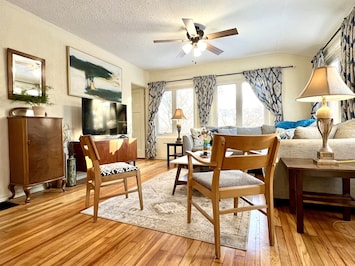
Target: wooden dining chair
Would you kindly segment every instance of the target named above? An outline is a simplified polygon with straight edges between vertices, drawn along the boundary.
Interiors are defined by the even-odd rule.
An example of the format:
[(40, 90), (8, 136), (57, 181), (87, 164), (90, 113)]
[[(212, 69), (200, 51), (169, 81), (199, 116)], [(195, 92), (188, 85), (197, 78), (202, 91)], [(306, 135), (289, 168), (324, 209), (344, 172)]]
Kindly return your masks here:
[[(220, 215), (231, 214), (237, 215), (238, 212), (254, 210), (259, 210), (267, 216), (269, 237), (270, 246), (274, 245), (273, 178), (277, 155), (280, 143), (279, 138), (275, 135), (261, 135), (245, 136), (214, 134), (211, 157), (209, 161), (200, 157), (195, 153), (188, 151), (188, 194), (187, 222), (191, 223), (191, 213), (192, 205), (204, 215), (214, 225), (214, 237), (216, 258), (220, 258), (221, 253), (220, 242)], [(191, 192), (194, 188), (212, 201), (212, 216), (208, 214), (206, 210), (195, 202)], [(193, 158), (206, 166), (210, 167), (211, 171), (205, 172), (194, 172), (192, 160)], [(257, 169), (263, 169), (264, 175), (264, 181), (257, 178), (248, 172), (248, 170)], [(233, 198), (233, 204), (227, 209), (220, 209), (219, 205), (220, 201), (228, 198)], [(257, 198), (253, 204), (251, 199), (244, 196), (263, 195), (264, 199)], [(242, 206), (238, 206), (238, 201), (239, 197), (247, 203)], [(227, 156), (226, 156), (227, 150), (239, 151)]]
[[(92, 138), (90, 135), (84, 135), (80, 137), (80, 144), (86, 160), (87, 168), (86, 191), (86, 195), (85, 208), (88, 208), (90, 203), (90, 193), (92, 189), (94, 192), (94, 212), (93, 217), (95, 222), (97, 221), (99, 201), (102, 199), (125, 194), (127, 199), (129, 193), (138, 192), (139, 198), (140, 209), (143, 210), (143, 202), (141, 182), (140, 169), (133, 165), (123, 162), (118, 162), (100, 165), (99, 163), (100, 157), (98, 151)], [(119, 182), (123, 183), (124, 187), (124, 192), (111, 193), (104, 196), (100, 195), (100, 188), (108, 185), (120, 183)], [(128, 189), (127, 179), (131, 177), (135, 177), (137, 186), (134, 188)]]

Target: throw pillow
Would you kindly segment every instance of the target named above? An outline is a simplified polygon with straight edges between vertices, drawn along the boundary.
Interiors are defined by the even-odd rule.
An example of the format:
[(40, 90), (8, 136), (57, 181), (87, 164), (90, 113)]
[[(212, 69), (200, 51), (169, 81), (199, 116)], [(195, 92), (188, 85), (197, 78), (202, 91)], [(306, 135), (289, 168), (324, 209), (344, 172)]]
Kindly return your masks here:
[[(321, 139), (322, 137), (319, 131), (317, 126), (312, 126), (308, 127), (297, 127), (295, 130), (293, 139)], [(334, 138), (336, 131), (336, 127), (333, 127), (329, 135), (328, 139)]]
[(355, 138), (355, 119), (351, 119), (353, 120), (349, 120), (342, 123), (337, 124), (336, 127), (337, 129), (334, 138)]
[(294, 137), (294, 133), (295, 129), (293, 128), (290, 129), (276, 128), (276, 134), (278, 134), (281, 140), (282, 139), (292, 139)]
[(294, 139), (321, 139), (322, 137), (317, 127), (297, 127), (294, 132)]
[(205, 129), (203, 128), (191, 128), (190, 130), (193, 141), (193, 143), (194, 147), (199, 146), (203, 146), (203, 140), (199, 137), (201, 134), (201, 132)]
[(276, 126), (278, 128), (282, 128), (287, 129), (299, 127), (299, 126), (306, 127), (314, 123), (315, 121), (315, 119), (307, 119), (303, 120), (299, 120), (294, 122), (295, 121), (282, 121), (277, 123)]

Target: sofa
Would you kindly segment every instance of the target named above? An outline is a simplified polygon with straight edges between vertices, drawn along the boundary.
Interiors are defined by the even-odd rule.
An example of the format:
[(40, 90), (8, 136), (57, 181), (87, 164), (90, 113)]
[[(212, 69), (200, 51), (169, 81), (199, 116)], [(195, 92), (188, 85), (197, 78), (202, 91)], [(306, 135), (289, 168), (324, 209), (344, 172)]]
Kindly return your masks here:
[[(270, 134), (274, 133), (280, 135), (281, 139), (280, 147), (278, 155), (278, 162), (275, 169), (274, 182), (274, 197), (278, 199), (289, 199), (289, 181), (288, 172), (285, 166), (279, 162), (279, 158), (285, 157), (300, 158), (316, 158), (317, 151), (322, 147), (322, 138), (315, 123), (305, 127), (299, 126), (295, 128), (278, 128), (273, 126), (265, 125), (258, 127), (249, 128), (235, 127), (224, 127), (221, 131), (220, 128), (208, 127), (216, 132), (226, 134), (238, 134), (242, 135), (253, 134)], [(355, 159), (355, 119), (334, 125), (329, 137), (328, 143), (335, 155), (335, 159), (342, 160)], [(340, 178), (331, 178), (313, 177), (304, 180), (304, 190), (313, 192), (341, 194), (342, 190), (342, 183)], [(196, 151), (203, 149), (193, 137), (193, 132), (199, 129), (191, 129), (192, 134), (183, 136), (183, 148), (185, 153), (188, 150)], [(355, 199), (355, 180), (351, 179), (351, 196)]]

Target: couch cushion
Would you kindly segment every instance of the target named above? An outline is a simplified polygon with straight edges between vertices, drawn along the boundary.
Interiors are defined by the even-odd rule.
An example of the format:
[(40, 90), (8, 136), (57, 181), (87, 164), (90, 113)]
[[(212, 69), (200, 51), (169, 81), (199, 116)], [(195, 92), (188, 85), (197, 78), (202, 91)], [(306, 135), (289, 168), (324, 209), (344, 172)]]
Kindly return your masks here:
[[(322, 139), (322, 137), (318, 129), (318, 127), (314, 126), (310, 126), (308, 127), (297, 127), (295, 130), (293, 139)], [(329, 135), (329, 138), (334, 138), (337, 128), (338, 127), (334, 126), (331, 131)]]
[(276, 127), (272, 125), (264, 125), (266, 124), (262, 125), (261, 130), (262, 130), (262, 134), (272, 134), (276, 132)]
[(336, 131), (334, 137), (335, 138), (339, 139), (340, 138), (355, 138), (355, 119), (352, 119), (336, 125), (337, 130)]
[(219, 127), (218, 129), (218, 133), (232, 135), (236, 135), (238, 134), (237, 127), (229, 126), (225, 126), (223, 127)]
[(260, 126), (258, 127), (238, 127), (237, 129), (238, 135), (260, 135), (262, 134), (262, 130)]

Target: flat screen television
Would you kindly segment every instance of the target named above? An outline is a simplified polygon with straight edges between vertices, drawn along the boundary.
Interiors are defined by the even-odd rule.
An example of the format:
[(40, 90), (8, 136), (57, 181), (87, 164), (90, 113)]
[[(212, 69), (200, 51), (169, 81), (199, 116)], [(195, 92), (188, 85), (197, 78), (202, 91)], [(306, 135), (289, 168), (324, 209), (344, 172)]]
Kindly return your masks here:
[(127, 109), (125, 104), (97, 99), (82, 98), (82, 126), (83, 134), (98, 135), (123, 135), (127, 134)]

